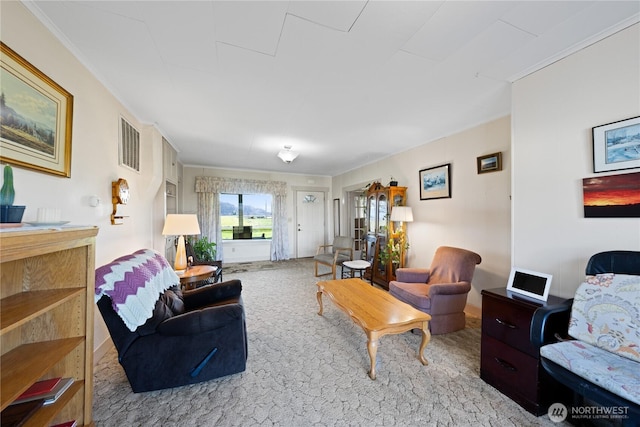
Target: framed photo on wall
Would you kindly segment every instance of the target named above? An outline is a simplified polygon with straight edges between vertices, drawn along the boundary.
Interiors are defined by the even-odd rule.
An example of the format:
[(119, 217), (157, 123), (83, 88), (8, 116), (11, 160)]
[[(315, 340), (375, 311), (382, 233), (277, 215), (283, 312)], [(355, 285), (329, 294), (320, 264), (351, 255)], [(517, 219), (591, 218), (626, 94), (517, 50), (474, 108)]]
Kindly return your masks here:
[(592, 128), (593, 140), (593, 150), (594, 172), (603, 172), (635, 168), (640, 168), (640, 117), (632, 118), (603, 125)]
[(420, 199), (423, 200), (443, 198), (451, 198), (451, 179), (450, 175), (451, 163), (430, 168), (419, 170), (420, 192)]
[(634, 172), (632, 173), (602, 176), (587, 178), (583, 179), (583, 192), (584, 218), (640, 218), (640, 172)]
[(4, 44), (0, 42), (1, 61), (0, 84), (2, 95), (0, 102), (0, 112), (2, 116), (2, 124), (0, 128), (0, 161), (29, 169), (70, 178), (71, 166), (71, 143), (73, 104), (73, 96), (59, 85)]
[(501, 152), (495, 153), (483, 156), (477, 157), (477, 172), (478, 174), (498, 171), (502, 170)]

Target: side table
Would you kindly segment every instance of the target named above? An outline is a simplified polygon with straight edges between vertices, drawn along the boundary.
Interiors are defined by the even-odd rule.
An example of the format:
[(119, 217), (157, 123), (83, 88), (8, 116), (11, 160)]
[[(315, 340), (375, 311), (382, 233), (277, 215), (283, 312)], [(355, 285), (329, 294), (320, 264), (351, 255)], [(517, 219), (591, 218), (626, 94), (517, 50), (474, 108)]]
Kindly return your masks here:
[[(559, 384), (542, 368), (539, 358), (539, 352), (530, 341), (530, 328), (534, 313), (539, 307), (562, 304), (566, 299), (550, 295), (546, 302), (521, 297), (503, 288), (482, 290), (482, 320), (480, 377), (528, 411), (538, 416), (544, 414), (552, 403), (562, 402), (566, 390)], [(548, 327), (560, 331), (560, 323), (564, 323), (565, 329), (568, 322), (568, 317), (564, 319), (558, 318)]]
[(214, 275), (219, 267), (207, 265), (197, 265), (189, 268), (182, 273), (178, 274), (180, 281), (181, 287), (183, 290), (187, 290), (194, 289), (198, 283), (206, 280)]
[[(359, 278), (363, 279), (363, 272), (372, 265), (368, 261), (362, 260), (352, 260), (343, 262), (341, 267), (342, 271), (342, 275), (341, 275), (343, 279), (349, 277), (354, 278), (356, 273), (358, 273)], [(344, 271), (345, 267), (350, 270), (350, 276), (348, 271)]]

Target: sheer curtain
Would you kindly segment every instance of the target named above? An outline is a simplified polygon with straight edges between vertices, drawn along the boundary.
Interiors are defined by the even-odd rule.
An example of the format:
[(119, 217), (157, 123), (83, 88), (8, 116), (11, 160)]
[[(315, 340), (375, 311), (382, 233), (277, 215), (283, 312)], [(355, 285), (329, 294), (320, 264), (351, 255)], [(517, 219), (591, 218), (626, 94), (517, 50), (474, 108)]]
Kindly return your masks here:
[[(289, 259), (288, 244), (287, 214), (286, 205), (287, 186), (285, 182), (277, 181), (248, 180), (244, 179), (211, 177), (196, 177), (195, 184), (195, 191), (197, 195), (197, 214), (201, 229), (202, 235), (207, 236), (211, 241), (222, 242), (221, 232), (219, 193), (241, 194), (245, 193), (258, 194), (272, 194), (273, 227), (270, 254), (271, 261), (285, 260)], [(217, 248), (218, 258), (222, 259), (222, 245), (218, 243)]]

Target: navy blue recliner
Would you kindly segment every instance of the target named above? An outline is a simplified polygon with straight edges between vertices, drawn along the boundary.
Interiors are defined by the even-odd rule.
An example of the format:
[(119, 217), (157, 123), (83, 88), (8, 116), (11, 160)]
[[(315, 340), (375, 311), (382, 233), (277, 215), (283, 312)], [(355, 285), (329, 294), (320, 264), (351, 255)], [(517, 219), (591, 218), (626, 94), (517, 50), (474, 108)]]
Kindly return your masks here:
[(144, 392), (192, 384), (244, 371), (248, 354), (245, 315), (241, 293), (242, 287), (239, 279), (210, 285), (190, 291), (181, 292), (176, 285), (165, 291), (156, 302), (152, 317), (134, 331), (129, 330), (119, 315), (114, 310), (109, 296), (105, 295), (100, 298), (97, 304), (117, 350), (119, 362), (122, 366), (134, 392)]

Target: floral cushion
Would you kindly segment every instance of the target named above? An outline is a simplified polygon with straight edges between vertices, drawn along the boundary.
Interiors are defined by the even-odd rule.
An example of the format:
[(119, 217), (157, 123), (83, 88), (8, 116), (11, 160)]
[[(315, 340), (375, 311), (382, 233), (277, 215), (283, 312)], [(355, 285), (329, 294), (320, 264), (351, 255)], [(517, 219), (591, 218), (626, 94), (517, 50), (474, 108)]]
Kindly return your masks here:
[(541, 356), (554, 362), (577, 375), (615, 394), (640, 405), (640, 365), (636, 362), (589, 344), (576, 340), (572, 340), (543, 346), (540, 351)]
[[(594, 276), (588, 276), (585, 282), (580, 285), (575, 294), (569, 326), (569, 334), (576, 339), (629, 359), (640, 362), (640, 276), (626, 275), (607, 273)], [(636, 369), (640, 371), (640, 367), (636, 365)]]

